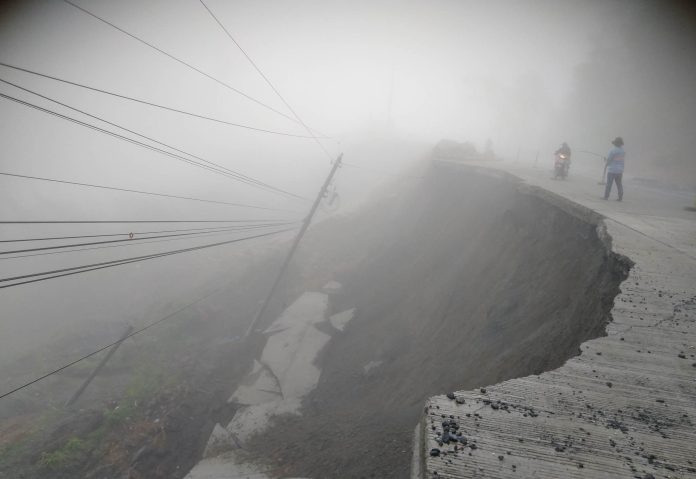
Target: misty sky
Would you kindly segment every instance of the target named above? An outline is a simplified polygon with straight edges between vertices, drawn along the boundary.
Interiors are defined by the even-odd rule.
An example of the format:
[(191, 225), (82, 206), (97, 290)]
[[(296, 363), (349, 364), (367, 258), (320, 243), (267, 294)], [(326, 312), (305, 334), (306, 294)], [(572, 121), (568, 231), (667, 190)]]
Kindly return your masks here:
[[(479, 148), (490, 137), (499, 153), (510, 156), (516, 151), (548, 151), (571, 136), (555, 127), (553, 117), (569, 100), (578, 66), (588, 61), (595, 49), (619, 43), (618, 27), (628, 11), (643, 8), (644, 2), (499, 1), (495, 2), (440, 1), (235, 1), (205, 0), (207, 4), (308, 125), (333, 138), (322, 142), (332, 158), (343, 151), (347, 162), (386, 171), (415, 159), (441, 138), (473, 141)], [(184, 218), (301, 218), (310, 203), (259, 190), (0, 98), (0, 171), (250, 204), (289, 211), (262, 211), (164, 200), (0, 177), (0, 217), (5, 219)], [(109, 91), (232, 122), (280, 132), (305, 135), (302, 126), (223, 87), (60, 0), (29, 0), (3, 3), (0, 12), (0, 61)], [(313, 198), (329, 168), (329, 159), (311, 139), (274, 135), (207, 122), (88, 91), (0, 66), (1, 78), (301, 196)], [(74, 0), (80, 6), (289, 116), (288, 110), (197, 0)], [(87, 317), (104, 313), (110, 300), (115, 304), (138, 293), (138, 273), (130, 272), (132, 283), (116, 272), (109, 281), (124, 285), (119, 294), (96, 302), (71, 302), (77, 289), (87, 287), (92, 294), (105, 294), (99, 283), (29, 289), (2, 295), (4, 311), (21, 317), (38, 317), (50, 310)], [(346, 199), (379, 179), (379, 174), (345, 168), (337, 181)], [(0, 92), (108, 129), (118, 130), (0, 82)], [(171, 293), (163, 303), (202, 281), (205, 271), (198, 270), (163, 289)], [(56, 258), (1, 264), (4, 271), (37, 270), (58, 263)], [(602, 150), (617, 132), (607, 130), (593, 140)], [(30, 233), (16, 227), (2, 227), (3, 238)], [(205, 267), (222, 270), (212, 252)], [(150, 278), (163, 277), (166, 267), (148, 272)], [(46, 294), (44, 303), (34, 301), (35, 290)], [(573, 134), (582, 135), (581, 124)]]
[[(405, 136), (431, 141), (444, 137), (472, 140), (481, 144), (487, 137), (496, 137), (513, 115), (524, 115), (530, 109), (545, 109), (564, 100), (575, 65), (582, 62), (598, 37), (611, 36), (611, 16), (618, 7), (598, 2), (346, 2), (324, 1), (271, 2), (209, 0), (210, 7), (309, 125), (346, 142), (389, 125)], [(22, 1), (22, 8), (6, 9), (0, 33), (0, 57), (3, 61), (124, 94), (241, 123), (302, 134), (302, 127), (237, 95), (61, 1)], [(247, 173), (301, 188), (307, 184), (290, 180), (284, 167), (310, 170), (325, 165), (323, 155), (312, 141), (278, 138), (189, 119), (1, 68), (2, 77), (170, 142), (176, 146), (237, 165)], [(78, 4), (277, 109), (288, 112), (197, 0), (177, 1), (83, 1)], [(113, 158), (142, 153), (56, 119), (47, 120), (43, 114), (3, 100), (3, 134), (15, 139), (34, 138), (32, 151), (21, 141), (10, 142), (11, 152), (3, 161), (28, 163), (48, 150), (61, 153), (61, 169), (69, 156), (77, 167), (88, 157)], [(4, 84), (1, 91), (36, 101)], [(341, 148), (329, 141), (326, 146), (333, 155)], [(33, 126), (27, 135), (27, 122)]]

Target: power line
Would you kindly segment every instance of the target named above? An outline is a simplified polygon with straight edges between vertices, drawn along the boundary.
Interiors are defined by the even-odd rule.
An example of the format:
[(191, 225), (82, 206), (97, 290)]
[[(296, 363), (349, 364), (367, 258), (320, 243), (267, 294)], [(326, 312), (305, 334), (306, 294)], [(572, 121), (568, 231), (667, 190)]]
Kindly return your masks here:
[(77, 182), (73, 181), (31, 176), (5, 172), (0, 172), (0, 175), (5, 176), (64, 184), (117, 191), (170, 198), (201, 202), (231, 206), (282, 212), (294, 212), (289, 210), (263, 207), (239, 203), (234, 203), (228, 202), (175, 195), (123, 188)]
[(227, 83), (220, 80), (194, 66), (163, 50), (133, 34), (100, 17), (84, 8), (68, 0), (62, 0), (66, 3), (94, 18), (108, 25), (135, 40), (149, 47), (175, 61), (229, 89), (275, 113), (297, 123), (297, 120), (287, 115), (259, 100), (233, 87)]
[(107, 120), (103, 118), (89, 113), (71, 106), (49, 97), (45, 96), (34, 91), (0, 78), (0, 82), (8, 84), (14, 87), (72, 110), (130, 133), (142, 138), (171, 149), (179, 153), (184, 154), (225, 171), (235, 176), (246, 179), (266, 188), (292, 196), (296, 195), (272, 186), (248, 176), (183, 150), (177, 148), (148, 136), (142, 134)]
[(234, 180), (239, 181), (248, 185), (280, 193), (300, 199), (307, 200), (307, 199), (289, 192), (273, 187), (262, 182), (225, 168), (218, 165), (213, 166), (209, 166), (174, 153), (156, 147), (119, 134), (76, 119), (8, 95), (0, 92), (0, 97), (16, 102), (23, 105), (60, 118), (75, 123), (79, 125), (105, 134), (159, 153), (198, 167), (220, 174)]
[[(27, 254), (0, 258), (1, 261), (31, 257), (78, 252), (89, 251), (93, 250), (144, 245), (182, 240), (187, 238), (172, 238), (165, 239), (137, 242), (136, 243), (128, 242), (120, 244), (105, 246), (99, 246), (66, 250)], [(260, 229), (295, 224), (298, 222), (293, 223), (284, 223), (264, 225), (242, 226), (232, 229), (204, 231), (195, 234), (195, 239), (211, 236), (216, 236), (226, 234), (230, 234), (242, 230)]]
[(274, 221), (269, 219), (270, 220), (36, 220), (14, 221), (0, 221), (0, 224), (128, 224), (151, 223), (236, 223), (248, 221), (250, 222), (265, 221)]
[(294, 194), (273, 186), (249, 176), (183, 150), (177, 148), (148, 136), (142, 134), (107, 120), (101, 117), (94, 115), (38, 93), (6, 80), (0, 79), (0, 82), (6, 83), (19, 89), (67, 108), (130, 133), (175, 151), (186, 155), (225, 171), (247, 182), (247, 180), (256, 184), (261, 187), (293, 197), (301, 198)]
[(22, 280), (26, 280), (3, 285), (0, 285), (0, 289), (52, 279), (92, 271), (153, 259), (224, 245), (242, 241), (250, 239), (254, 239), (278, 234), (292, 230), (292, 228), (288, 228), (282, 230), (258, 235), (193, 247), (159, 253), (91, 264), (43, 272), (4, 278), (0, 279), (0, 283)]
[[(0, 62), (0, 66), (2, 66), (38, 76), (89, 90), (131, 101), (143, 104), (157, 108), (189, 116), (231, 126), (242, 128), (265, 133), (291, 137), (310, 139), (312, 136), (301, 135), (260, 128), (228, 121), (167, 106), (140, 99), (86, 85), (46, 74), (20, 67), (2, 62)], [(330, 138), (323, 135), (318, 138)]]
[[(131, 237), (123, 239), (118, 239), (102, 241), (98, 241), (61, 245), (47, 246), (14, 250), (0, 251), (0, 255), (24, 253), (38, 251), (43, 251), (96, 245), (129, 242), (137, 242), (148, 239), (152, 239), (176, 237), (181, 237), (202, 234), (200, 233), (191, 232), (187, 233), (175, 233), (163, 235), (140, 237)], [(222, 231), (236, 231), (244, 227), (230, 227)], [(259, 227), (257, 224), (255, 227)]]
[[(107, 237), (128, 236), (131, 234), (135, 235), (154, 234), (195, 231), (221, 229), (222, 227), (217, 228), (193, 228), (169, 230), (165, 230), (142, 232), (134, 232), (136, 231), (129, 232), (105, 234), (86, 235), (66, 236), (51, 237), (27, 238), (4, 240), (0, 240), (0, 243), (25, 242), (33, 242), (54, 240), (77, 239)], [(258, 220), (262, 222), (267, 220)], [(283, 224), (281, 223), (272, 223), (275, 224)]]
[(60, 372), (99, 353), (114, 346), (114, 345), (132, 337), (168, 320), (175, 316), (179, 313), (221, 291), (222, 290), (215, 290), (180, 308), (166, 316), (156, 321), (152, 322), (141, 328), (131, 333), (127, 336), (94, 351), (47, 373), (39, 377), (9, 391), (0, 395), (0, 400), (36, 383)]
[(0, 93), (0, 97), (8, 99), (43, 112), (72, 122), (80, 125), (137, 145), (150, 150), (155, 151), (182, 161), (217, 173), (232, 179), (248, 183), (242, 179), (226, 172), (197, 162), (176, 154), (167, 151), (138, 141), (81, 121), (73, 118), (19, 99), (2, 93)]
[(261, 70), (253, 60), (234, 38), (227, 29), (204, 2), (203, 0), (199, 0), (200, 2), (221, 28), (230, 39), (244, 55), (254, 68), (266, 82), (297, 120), (305, 129), (324, 152), (331, 161), (333, 161), (332, 155), (328, 152), (324, 146), (317, 138), (312, 131), (299, 116), (272, 83), (269, 79)]

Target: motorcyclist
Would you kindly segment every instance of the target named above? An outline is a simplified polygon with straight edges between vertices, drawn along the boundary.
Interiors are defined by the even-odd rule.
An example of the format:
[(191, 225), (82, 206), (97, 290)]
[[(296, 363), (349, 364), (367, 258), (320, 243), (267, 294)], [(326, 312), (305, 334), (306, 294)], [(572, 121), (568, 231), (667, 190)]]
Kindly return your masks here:
[(570, 159), (571, 155), (571, 150), (567, 143), (563, 142), (560, 148), (556, 150), (554, 154), (557, 155), (565, 155), (568, 160)]
[(567, 143), (563, 142), (560, 148), (556, 150), (554, 154), (555, 156), (554, 168), (555, 178), (562, 177), (560, 178), (565, 178), (568, 172), (570, 164), (571, 150)]

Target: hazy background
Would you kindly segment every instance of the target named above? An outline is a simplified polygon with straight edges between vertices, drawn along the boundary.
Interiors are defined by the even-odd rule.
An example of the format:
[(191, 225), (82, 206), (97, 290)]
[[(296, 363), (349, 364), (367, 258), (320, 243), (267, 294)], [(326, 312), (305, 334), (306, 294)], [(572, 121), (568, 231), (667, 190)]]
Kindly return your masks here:
[[(562, 140), (570, 143), (579, 162), (597, 163), (597, 158), (580, 154), (579, 149), (605, 154), (614, 136), (623, 135), (628, 153), (627, 174), (694, 186), (696, 182), (694, 123), (695, 118), (694, 8), (679, 2), (615, 1), (505, 1), (493, 2), (419, 1), (205, 1), (307, 124), (333, 139), (321, 140), (332, 157), (344, 151), (345, 161), (363, 168), (343, 168), (336, 182), (345, 207), (361, 202), (372, 189), (389, 181), (412, 181), (384, 173), (412, 174), (408, 168), (442, 137), (474, 142), (479, 148), (490, 138), (499, 156), (549, 159)], [(0, 220), (101, 219), (300, 219), (310, 203), (250, 187), (0, 98), (0, 171), (250, 204), (291, 211), (266, 211), (155, 198), (0, 177)], [(303, 127), (225, 88), (59, 0), (4, 2), (0, 11), (0, 61), (145, 100), (250, 126), (303, 135)], [(0, 291), (0, 349), (5, 355), (63, 331), (68, 321), (123, 321), (124, 315), (141, 320), (176, 309), (224, 273), (230, 247), (179, 257)], [(226, 126), (155, 109), (1, 67), (0, 77), (304, 197), (313, 198), (329, 169), (329, 159), (311, 139), (280, 136)], [(80, 0), (77, 4), (280, 111), (290, 113), (197, 0), (126, 1)], [(116, 247), (110, 252), (90, 252), (0, 261), (2, 277), (126, 256)], [(0, 236), (6, 239), (32, 235), (88, 234), (121, 231), (114, 227), (23, 227), (0, 225)], [(92, 123), (98, 122), (1, 83), (1, 92)], [(156, 250), (133, 247), (128, 257)]]

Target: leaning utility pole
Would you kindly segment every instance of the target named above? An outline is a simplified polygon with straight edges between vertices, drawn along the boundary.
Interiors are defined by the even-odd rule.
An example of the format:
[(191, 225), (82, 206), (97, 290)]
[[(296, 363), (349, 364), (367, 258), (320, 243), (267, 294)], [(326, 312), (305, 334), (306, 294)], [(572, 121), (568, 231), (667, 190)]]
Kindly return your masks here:
[(293, 244), (273, 284), (261, 307), (245, 333), (245, 337), (249, 336), (257, 322), (264, 314), (276, 289), (290, 262), (301, 240), (309, 226), (314, 215), (320, 203), (325, 196), (329, 185), (342, 161), (342, 154), (340, 154), (334, 163), (332, 168), (312, 206), (312, 207), (295, 239)]
[(129, 325), (127, 329), (118, 341), (111, 348), (107, 354), (89, 376), (82, 384), (79, 388), (64, 405), (64, 407), (68, 407), (75, 403), (92, 381), (100, 372), (123, 342), (129, 337), (132, 330), (133, 330), (133, 326)]

